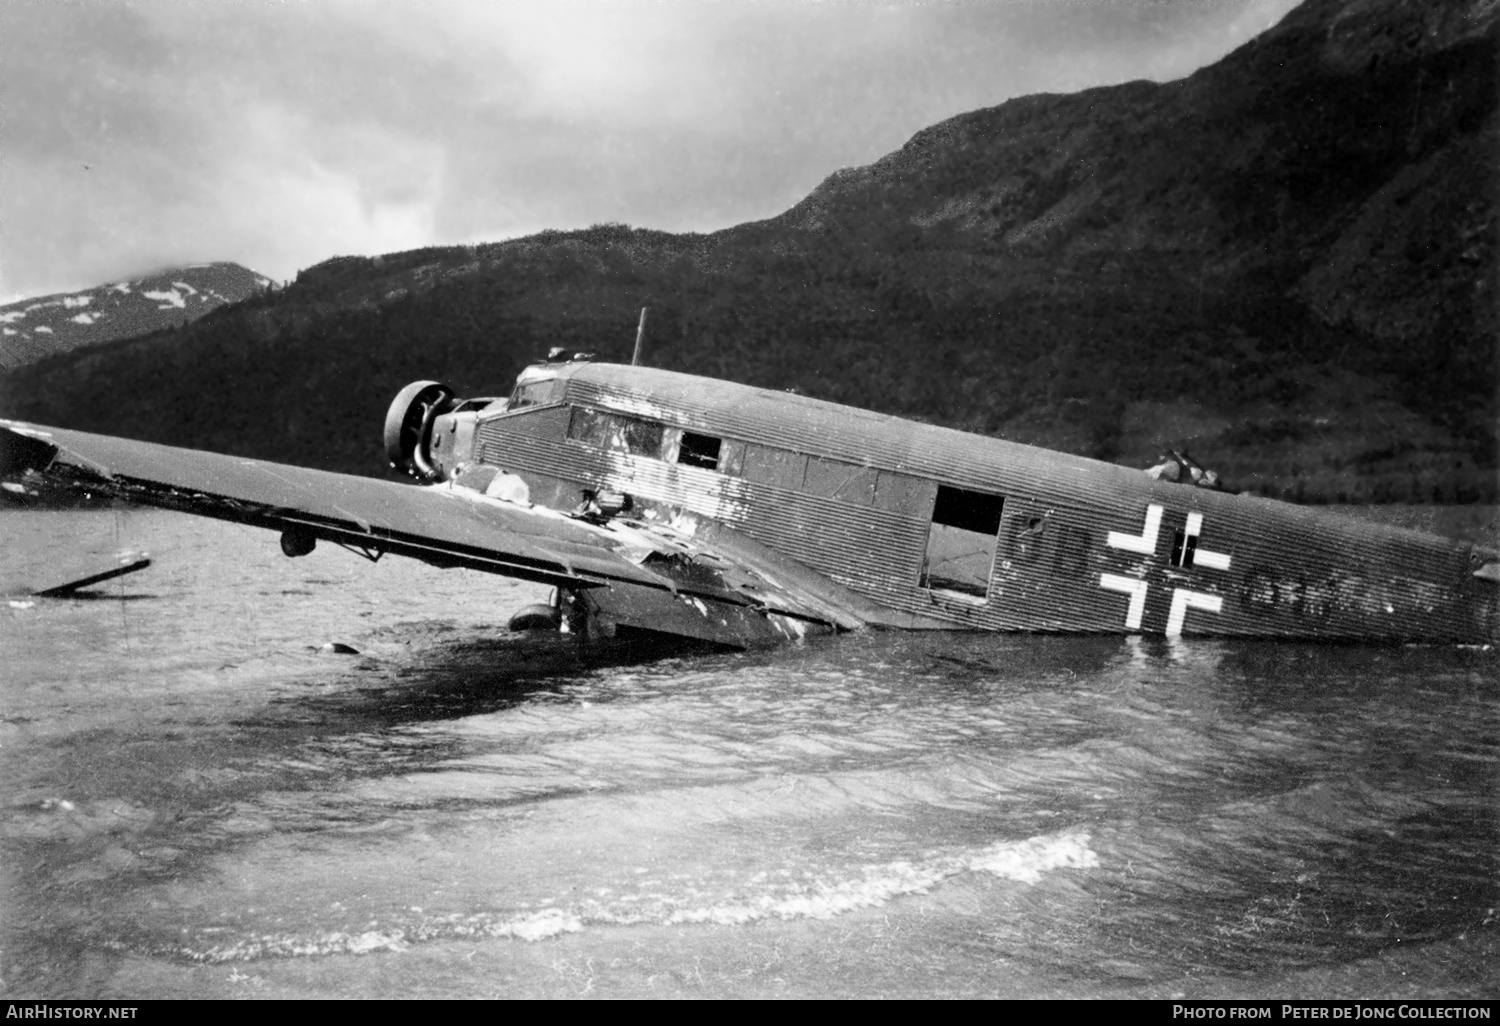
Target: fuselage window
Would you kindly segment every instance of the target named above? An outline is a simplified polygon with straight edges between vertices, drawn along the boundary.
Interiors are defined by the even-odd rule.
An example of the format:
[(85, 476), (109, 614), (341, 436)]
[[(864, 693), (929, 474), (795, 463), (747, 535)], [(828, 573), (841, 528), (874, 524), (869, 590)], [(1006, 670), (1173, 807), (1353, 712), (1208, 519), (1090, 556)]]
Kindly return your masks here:
[(623, 440), (625, 450), (633, 454), (659, 458), (661, 450), (664, 431), (663, 425), (624, 417), (618, 419), (623, 422)]
[(878, 508), (900, 513), (914, 517), (923, 516), (933, 505), (937, 485), (933, 481), (891, 471), (882, 470), (878, 473), (874, 499), (874, 505)]
[(1004, 501), (1002, 497), (939, 485), (936, 494), (922, 576), (922, 587), (982, 598), (987, 596)]
[(604, 446), (607, 437), (608, 415), (583, 407), (574, 407), (571, 413), (567, 434), (568, 438), (584, 442)]
[(752, 443), (746, 443), (741, 470), (743, 477), (750, 481), (800, 491), (803, 487), (808, 457), (803, 454)]
[(682, 433), (677, 463), (714, 470), (718, 468), (721, 445), (721, 439), (687, 432)]
[(820, 457), (811, 457), (808, 462), (805, 474), (803, 488), (809, 494), (853, 505), (870, 505), (874, 500), (878, 471), (871, 468)]
[(621, 415), (576, 406), (572, 411), (567, 437), (610, 450), (660, 459), (664, 430), (663, 425)]

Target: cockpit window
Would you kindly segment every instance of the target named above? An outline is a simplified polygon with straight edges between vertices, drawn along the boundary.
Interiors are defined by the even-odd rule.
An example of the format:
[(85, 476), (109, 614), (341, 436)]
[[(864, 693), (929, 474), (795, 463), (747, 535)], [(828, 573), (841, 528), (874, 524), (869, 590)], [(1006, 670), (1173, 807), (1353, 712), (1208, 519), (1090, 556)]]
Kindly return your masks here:
[(518, 383), (510, 400), (509, 409), (513, 410), (529, 406), (537, 405), (550, 401), (554, 396), (557, 383), (555, 379), (542, 380)]

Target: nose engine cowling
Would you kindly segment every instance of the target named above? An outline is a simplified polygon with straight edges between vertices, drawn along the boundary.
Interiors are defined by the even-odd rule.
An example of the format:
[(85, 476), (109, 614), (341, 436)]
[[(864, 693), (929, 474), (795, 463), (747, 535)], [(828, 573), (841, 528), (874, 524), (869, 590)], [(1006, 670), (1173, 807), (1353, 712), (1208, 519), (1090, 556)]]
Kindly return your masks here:
[(426, 484), (442, 480), (443, 474), (433, 461), (431, 450), (432, 431), (435, 419), (455, 408), (458, 403), (451, 389), (437, 381), (417, 381), (403, 388), (389, 407), (384, 426), (384, 444), (390, 466)]

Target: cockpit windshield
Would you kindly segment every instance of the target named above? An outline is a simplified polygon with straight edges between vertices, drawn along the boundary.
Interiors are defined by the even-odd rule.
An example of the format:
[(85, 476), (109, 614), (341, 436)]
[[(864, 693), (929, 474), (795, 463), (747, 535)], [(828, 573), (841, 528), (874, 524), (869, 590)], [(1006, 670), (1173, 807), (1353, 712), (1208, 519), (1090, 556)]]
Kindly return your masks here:
[(558, 397), (559, 385), (555, 372), (537, 367), (527, 367), (518, 377), (516, 386), (510, 398), (509, 409), (513, 410), (541, 404), (552, 401)]

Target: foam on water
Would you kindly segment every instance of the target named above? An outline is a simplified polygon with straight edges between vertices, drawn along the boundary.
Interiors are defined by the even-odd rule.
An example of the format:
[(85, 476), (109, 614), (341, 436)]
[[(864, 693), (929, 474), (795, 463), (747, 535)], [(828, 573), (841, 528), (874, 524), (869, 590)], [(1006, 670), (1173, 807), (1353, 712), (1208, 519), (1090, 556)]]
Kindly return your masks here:
[(937, 855), (915, 862), (900, 861), (867, 868), (863, 877), (799, 885), (793, 894), (768, 894), (749, 902), (676, 910), (667, 915), (666, 923), (742, 924), (765, 918), (828, 918), (856, 909), (882, 905), (898, 896), (927, 892), (944, 881), (967, 872), (980, 872), (1027, 884), (1040, 883), (1044, 873), (1061, 868), (1086, 869), (1099, 865), (1097, 856), (1088, 846), (1088, 832), (1077, 830), (1015, 842), (1000, 842), (977, 851)]
[[(593, 895), (568, 905), (552, 905), (531, 911), (430, 915), (417, 908), (389, 912), (363, 929), (263, 933), (226, 927), (208, 927), (189, 939), (166, 944), (142, 938), (108, 940), (111, 949), (170, 955), (204, 963), (347, 953), (402, 952), (414, 943), (462, 938), (508, 938), (535, 942), (597, 926), (689, 926), (705, 924), (740, 926), (761, 920), (828, 919), (857, 910), (878, 907), (907, 895), (923, 894), (964, 873), (979, 873), (1025, 885), (1036, 885), (1055, 870), (1086, 870), (1100, 865), (1085, 829), (1072, 829), (1016, 841), (1003, 841), (973, 849), (932, 852), (921, 858), (855, 867), (846, 877), (826, 872), (809, 875), (788, 870), (758, 873), (746, 881), (732, 881), (727, 891), (722, 880), (689, 878), (680, 873), (669, 879), (642, 879), (643, 887), (626, 893), (598, 887)], [(224, 933), (246, 934), (231, 940), (222, 939)]]
[[(414, 942), (460, 938), (511, 938), (533, 942), (583, 929), (578, 917), (557, 909), (545, 909), (508, 919), (484, 915), (457, 915), (423, 920), (417, 925), (397, 928), (371, 929), (358, 933), (331, 931), (302, 935), (276, 933), (255, 935), (238, 940), (199, 948), (191, 944), (144, 946), (144, 953), (168, 954), (198, 962), (218, 963), (259, 959), (407, 951)], [(131, 943), (112, 939), (104, 944), (115, 950), (132, 951)]]

